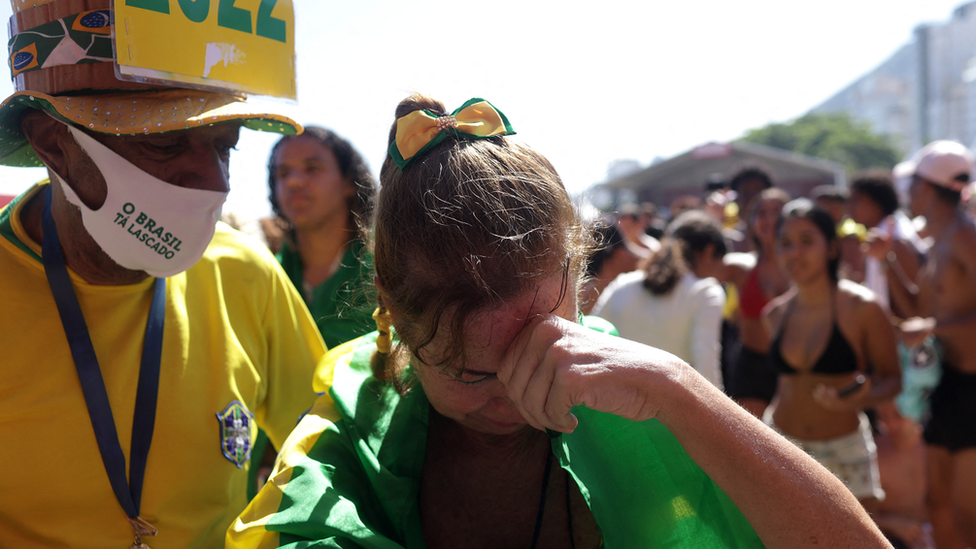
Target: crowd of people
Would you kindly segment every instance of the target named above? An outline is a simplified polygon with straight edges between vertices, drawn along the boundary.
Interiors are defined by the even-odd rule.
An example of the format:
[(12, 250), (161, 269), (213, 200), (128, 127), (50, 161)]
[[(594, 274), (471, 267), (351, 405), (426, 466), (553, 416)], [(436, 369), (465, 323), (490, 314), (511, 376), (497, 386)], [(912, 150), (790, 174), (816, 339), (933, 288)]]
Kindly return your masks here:
[[(331, 131), (251, 108), (241, 95), (168, 83), (119, 80), (111, 59), (89, 56), (82, 47), (112, 30), (107, 1), (37, 0), (15, 8), (12, 64), (17, 91), (0, 105), (0, 163), (46, 167), (48, 176), (0, 210), (0, 299), (7, 307), (0, 329), (3, 350), (0, 406), (0, 547), (264, 548), (269, 547), (702, 547), (959, 549), (976, 545), (976, 354), (966, 351), (976, 333), (976, 226), (966, 206), (975, 158), (959, 142), (935, 141), (891, 172), (864, 174), (847, 189), (820, 189), (810, 197), (789, 197), (761, 167), (745, 167), (703, 196), (687, 196), (669, 205), (626, 205), (613, 220), (584, 220), (550, 161), (520, 138), (501, 108), (477, 97), (452, 110), (432, 97), (414, 93), (396, 106), (378, 182), (352, 144)], [(276, 216), (264, 244), (218, 221), (230, 185), (228, 162), (242, 128), (282, 133), (268, 161), (268, 193)], [(63, 42), (45, 41), (60, 29)]]
[[(619, 226), (585, 224), (549, 161), (516, 139), (506, 117), (489, 102), (475, 98), (451, 113), (438, 100), (415, 94), (398, 105), (371, 228), (377, 331), (335, 347), (323, 361), (314, 386), (323, 396), (294, 430), (267, 483), (227, 534), (232, 547), (301, 546), (311, 543), (363, 547), (487, 547), (716, 546), (720, 547), (885, 546), (882, 535), (843, 482), (722, 392), (720, 328), (725, 295), (715, 277), (724, 272), (727, 244), (717, 223), (695, 207), (678, 216), (658, 239), (643, 234), (640, 212), (628, 211)], [(828, 518), (830, 527), (808, 518)]]
[[(603, 286), (592, 313), (610, 320), (622, 336), (675, 353), (710, 380), (715, 373), (714, 354), (696, 354), (688, 349), (719, 349), (722, 375), (714, 383), (742, 406), (820, 462), (844, 482), (897, 548), (971, 548), (976, 520), (969, 484), (973, 446), (972, 352), (966, 352), (965, 338), (976, 336), (976, 242), (973, 222), (976, 204), (972, 196), (973, 153), (959, 143), (938, 140), (895, 169), (856, 173), (848, 187), (819, 186), (804, 197), (791, 197), (759, 166), (743, 166), (717, 189), (713, 181), (699, 199), (703, 208), (672, 217), (664, 232), (661, 251)], [(688, 287), (716, 285), (722, 290), (707, 308), (696, 294), (684, 291), (669, 299), (670, 314), (658, 315), (662, 266), (674, 263), (674, 249), (685, 266)], [(721, 234), (725, 242), (714, 248), (722, 268), (708, 273), (695, 268), (701, 255), (680, 238), (690, 214)], [(617, 221), (611, 216), (594, 221), (600, 232)]]

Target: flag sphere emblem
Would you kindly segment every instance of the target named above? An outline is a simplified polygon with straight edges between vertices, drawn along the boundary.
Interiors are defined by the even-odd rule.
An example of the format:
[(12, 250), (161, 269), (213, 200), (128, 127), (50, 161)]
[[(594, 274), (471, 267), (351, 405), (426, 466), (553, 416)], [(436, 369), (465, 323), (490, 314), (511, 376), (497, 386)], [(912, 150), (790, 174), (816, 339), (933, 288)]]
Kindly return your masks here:
[(96, 28), (103, 28), (110, 25), (110, 14), (108, 10), (95, 10), (83, 15), (80, 21), (82, 27), (95, 29)]
[(14, 70), (20, 70), (26, 67), (32, 63), (35, 57), (33, 53), (25, 51), (22, 51), (15, 54), (14, 56), (12, 65)]

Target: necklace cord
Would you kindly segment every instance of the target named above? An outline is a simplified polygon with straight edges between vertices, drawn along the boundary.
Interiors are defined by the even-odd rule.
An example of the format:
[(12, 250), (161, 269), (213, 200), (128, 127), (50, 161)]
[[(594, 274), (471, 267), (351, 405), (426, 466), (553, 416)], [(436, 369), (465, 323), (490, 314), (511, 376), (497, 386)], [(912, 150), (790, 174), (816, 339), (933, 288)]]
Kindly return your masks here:
[(117, 500), (130, 519), (138, 518), (144, 474), (153, 432), (157, 401), (165, 307), (166, 279), (156, 278), (143, 347), (132, 430), (129, 477), (127, 481), (125, 470), (125, 457), (120, 444), (108, 396), (85, 320), (66, 267), (63, 252), (51, 211), (51, 186), (46, 189), (42, 222), (43, 231), (42, 258), (45, 270), (75, 364), (91, 422), (105, 469)]
[(535, 549), (540, 538), (546, 502), (547, 491), (552, 463), (552, 454), (550, 450), (547, 456), (540, 497), (531, 548)]

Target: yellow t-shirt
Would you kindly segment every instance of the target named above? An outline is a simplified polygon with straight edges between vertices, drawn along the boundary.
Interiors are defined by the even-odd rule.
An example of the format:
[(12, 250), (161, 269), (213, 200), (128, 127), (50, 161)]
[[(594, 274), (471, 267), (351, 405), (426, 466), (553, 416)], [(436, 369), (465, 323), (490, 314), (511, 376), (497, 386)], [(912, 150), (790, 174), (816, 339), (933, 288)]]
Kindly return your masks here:
[[(239, 465), (224, 455), (219, 415), (236, 401), (254, 415), (250, 427), (251, 440), (259, 424), (278, 448), (316, 397), (312, 385), (313, 369), (326, 348), (306, 308), (272, 254), (221, 223), (203, 258), (192, 269), (168, 279), (161, 369), (154, 431), (145, 474), (140, 516), (159, 529), (158, 536), (143, 539), (155, 549), (223, 546), (226, 529), (246, 505), (247, 462)], [(0, 547), (44, 547), (101, 548), (130, 546), (134, 534), (113, 492), (99, 452), (73, 360), (40, 258), (40, 246), (28, 238), (19, 220), (20, 207), (45, 186), (34, 187), (0, 213), (0, 329), (0, 465)], [(95, 348), (127, 466), (142, 345), (153, 279), (131, 285), (94, 287), (69, 270)]]

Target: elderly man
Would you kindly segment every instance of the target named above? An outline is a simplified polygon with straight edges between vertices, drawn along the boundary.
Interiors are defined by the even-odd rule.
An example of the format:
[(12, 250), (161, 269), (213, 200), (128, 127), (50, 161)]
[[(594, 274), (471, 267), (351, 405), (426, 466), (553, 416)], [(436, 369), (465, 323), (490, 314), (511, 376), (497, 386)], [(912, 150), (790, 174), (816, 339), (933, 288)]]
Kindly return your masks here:
[[(259, 424), (279, 446), (315, 397), (311, 388), (313, 368), (325, 349), (308, 311), (271, 254), (215, 220), (229, 188), (228, 160), (242, 126), (294, 134), (301, 127), (285, 117), (252, 111), (238, 96), (117, 81), (111, 61), (82, 64), (54, 65), (16, 75), (17, 92), (0, 105), (0, 161), (8, 165), (46, 165), (51, 180), (34, 186), (0, 212), (0, 300), (7, 310), (0, 321), (3, 379), (0, 383), (0, 495), (0, 545), (7, 547), (142, 547), (220, 547), (229, 524), (244, 509), (248, 458), (252, 438)], [(89, 43), (76, 23), (111, 20), (76, 12), (79, 2), (33, 0), (42, 7), (17, 9), (10, 28), (33, 29), (45, 17), (67, 29), (65, 39)], [(107, 15), (109, 0), (87, 1), (101, 8)], [(14, 72), (25, 58), (12, 55)]]
[[(912, 160), (911, 207), (913, 215), (923, 215), (934, 239), (927, 262), (919, 272), (917, 286), (911, 283), (891, 285), (892, 292), (900, 291), (907, 302), (914, 304), (917, 315), (901, 323), (906, 342), (910, 345), (933, 333), (942, 349), (942, 379), (931, 397), (931, 416), (925, 427), (929, 489), (928, 504), (936, 541), (939, 548), (976, 547), (976, 355), (973, 351), (973, 342), (976, 338), (976, 226), (960, 206), (961, 192), (971, 179), (974, 160), (973, 154), (963, 145), (952, 141), (936, 141), (921, 149)], [(891, 267), (900, 273), (899, 264), (892, 262)]]

